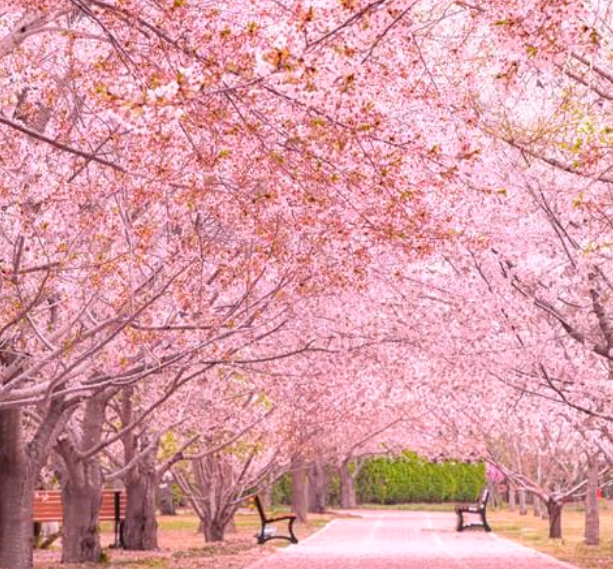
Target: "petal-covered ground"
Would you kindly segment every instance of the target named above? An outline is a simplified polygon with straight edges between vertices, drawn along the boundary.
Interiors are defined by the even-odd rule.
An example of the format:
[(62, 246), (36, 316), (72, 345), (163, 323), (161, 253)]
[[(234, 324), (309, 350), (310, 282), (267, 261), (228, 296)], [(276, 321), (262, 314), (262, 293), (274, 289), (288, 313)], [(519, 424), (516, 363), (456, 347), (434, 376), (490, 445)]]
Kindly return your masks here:
[(455, 531), (455, 515), (446, 513), (377, 511), (353, 512), (360, 517), (335, 520), (319, 532), (297, 545), (293, 545), (253, 565), (248, 569), (550, 569), (575, 569), (569, 565), (478, 529), (469, 530), (459, 533)]

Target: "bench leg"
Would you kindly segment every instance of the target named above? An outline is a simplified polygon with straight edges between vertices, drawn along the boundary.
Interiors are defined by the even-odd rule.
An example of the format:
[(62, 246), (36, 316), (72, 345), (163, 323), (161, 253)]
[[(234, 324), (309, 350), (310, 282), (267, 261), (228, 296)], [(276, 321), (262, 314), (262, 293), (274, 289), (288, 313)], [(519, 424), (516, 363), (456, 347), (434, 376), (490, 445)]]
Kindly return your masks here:
[(290, 521), (289, 519), (288, 530), (291, 537), (291, 542), (295, 544), (299, 542), (295, 535), (293, 530), (293, 526), (295, 521), (295, 519), (291, 519)]
[(114, 543), (110, 547), (114, 549), (124, 548), (125, 543), (124, 542), (124, 534), (123, 536), (124, 528), (124, 520), (115, 520), (114, 525)]
[(463, 513), (461, 511), (457, 511), (456, 513), (458, 518), (457, 522), (457, 526), (456, 528), (458, 532), (459, 532), (463, 531), (464, 527), (463, 517)]
[(257, 539), (258, 544), (263, 544), (266, 542), (265, 531), (266, 523), (262, 521), (261, 528), (261, 529)]
[(485, 514), (485, 512), (484, 510), (481, 514), (482, 523), (485, 531), (487, 532), (491, 532), (492, 531), (491, 528), (487, 522)]

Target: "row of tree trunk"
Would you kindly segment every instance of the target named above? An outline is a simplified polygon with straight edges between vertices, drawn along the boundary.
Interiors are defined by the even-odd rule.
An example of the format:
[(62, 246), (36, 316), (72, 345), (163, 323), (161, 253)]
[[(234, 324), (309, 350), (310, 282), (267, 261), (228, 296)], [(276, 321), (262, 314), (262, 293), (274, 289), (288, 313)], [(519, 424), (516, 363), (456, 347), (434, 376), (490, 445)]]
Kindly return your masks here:
[[(46, 411), (46, 419), (27, 443), (25, 437), (23, 409), (0, 410), (0, 470), (2, 477), (0, 488), (0, 566), (15, 569), (31, 569), (33, 562), (33, 544), (34, 540), (32, 504), (40, 473), (47, 463), (50, 453), (54, 453), (53, 467), (60, 481), (64, 511), (62, 549), (62, 563), (99, 561), (102, 553), (98, 528), (103, 479), (98, 453), (88, 454), (87, 449), (95, 448), (101, 439), (106, 401), (103, 396), (90, 398), (86, 406), (87, 419), (76, 436), (56, 436), (64, 427), (65, 410), (60, 401), (52, 403)], [(127, 505), (124, 529), (125, 548), (139, 550), (155, 549), (157, 545), (156, 494), (159, 478), (155, 469), (155, 450), (140, 457), (134, 467), (127, 470), (124, 477), (127, 494)]]
[[(588, 475), (585, 499), (585, 511), (584, 544), (589, 545), (599, 545), (600, 541), (599, 496), (599, 473), (597, 461), (593, 460), (588, 463)], [(562, 538), (562, 513), (565, 502), (550, 498), (546, 501), (536, 495), (532, 495), (533, 515), (549, 520), (549, 538)], [(517, 510), (520, 515), (527, 515), (528, 511), (527, 504), (527, 494), (525, 490), (510, 486), (508, 493), (508, 504), (511, 511)], [(494, 491), (494, 501), (498, 496)]]
[[(329, 477), (323, 459), (319, 458), (313, 462), (305, 463), (295, 459), (292, 468), (291, 509), (296, 515), (299, 522), (305, 523), (309, 513), (324, 513), (329, 504)], [(356, 478), (359, 471), (359, 466), (351, 463), (351, 459), (347, 459), (338, 465), (337, 469), (340, 483), (339, 496), (339, 505), (341, 509), (353, 509), (357, 508), (356, 489)]]

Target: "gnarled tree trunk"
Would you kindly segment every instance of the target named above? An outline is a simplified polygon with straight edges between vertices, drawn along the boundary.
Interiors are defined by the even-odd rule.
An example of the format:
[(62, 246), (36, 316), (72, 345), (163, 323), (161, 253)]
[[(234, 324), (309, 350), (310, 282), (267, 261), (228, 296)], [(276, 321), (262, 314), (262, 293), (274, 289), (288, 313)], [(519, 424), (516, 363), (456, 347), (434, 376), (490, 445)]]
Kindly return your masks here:
[[(127, 496), (126, 515), (123, 534), (124, 548), (130, 550), (154, 550), (158, 548), (156, 510), (156, 493), (159, 481), (156, 470), (155, 462), (157, 447), (155, 447), (142, 458), (134, 468), (130, 470), (126, 478), (126, 490)], [(149, 442), (145, 439), (141, 442), (146, 446)]]
[(57, 441), (56, 449), (63, 462), (58, 467), (64, 512), (62, 548), (62, 563), (99, 562), (102, 551), (99, 532), (99, 511), (102, 498), (102, 488), (103, 476), (98, 454), (89, 452), (101, 442), (107, 403), (115, 393), (113, 389), (91, 397), (87, 401), (79, 429), (76, 425)]
[(223, 540), (225, 536), (225, 525), (220, 524), (218, 520), (212, 519), (206, 520), (203, 524), (203, 528), (206, 542), (218, 542)]
[(126, 485), (127, 501), (123, 536), (125, 549), (132, 550), (154, 550), (158, 548), (156, 510), (156, 497), (157, 477), (153, 476), (140, 476)]
[[(123, 476), (127, 494), (126, 515), (123, 531), (123, 542), (125, 549), (144, 551), (158, 549), (156, 509), (156, 497), (161, 475), (156, 469), (156, 457), (159, 445), (159, 439), (151, 439), (147, 428), (142, 427), (138, 431), (134, 429), (126, 433), (122, 438), (124, 453), (124, 463), (127, 470)], [(122, 389), (121, 398), (121, 418), (123, 426), (128, 426), (134, 422), (133, 398), (134, 392), (133, 386)], [(172, 490), (168, 479), (168, 490), (172, 504)]]
[(0, 566), (12, 569), (31, 569), (33, 562), (33, 539), (32, 506), (35, 487), (35, 478), (37, 473), (32, 472), (23, 437), (22, 416), (21, 410), (1, 410), (0, 416)]
[[(38, 475), (47, 461), (52, 446), (59, 430), (66, 420), (67, 410), (62, 399), (58, 398), (38, 410), (41, 421), (40, 425), (26, 445), (23, 412), (19, 409), (10, 409), (0, 410), (0, 566), (12, 569), (31, 569), (33, 561), (33, 537), (32, 506)], [(5, 359), (0, 352), (0, 361), (6, 363)]]
[(100, 559), (102, 550), (100, 543), (98, 527), (99, 521), (99, 512), (102, 495), (101, 476), (94, 475), (90, 478), (85, 474), (64, 481), (62, 485), (62, 499), (64, 512), (62, 546), (62, 562), (67, 563), (92, 561), (97, 563)]

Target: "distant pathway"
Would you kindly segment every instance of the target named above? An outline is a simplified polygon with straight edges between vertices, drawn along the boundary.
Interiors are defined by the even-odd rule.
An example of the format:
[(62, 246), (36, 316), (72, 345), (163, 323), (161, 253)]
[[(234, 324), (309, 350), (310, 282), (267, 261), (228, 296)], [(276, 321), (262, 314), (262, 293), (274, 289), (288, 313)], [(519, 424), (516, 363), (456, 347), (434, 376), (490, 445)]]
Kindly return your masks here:
[(573, 568), (569, 565), (480, 530), (471, 530), (461, 533), (455, 532), (455, 515), (448, 513), (438, 513), (372, 510), (351, 512), (361, 518), (336, 519), (323, 529), (297, 545), (293, 545), (252, 565), (249, 569), (564, 569)]

